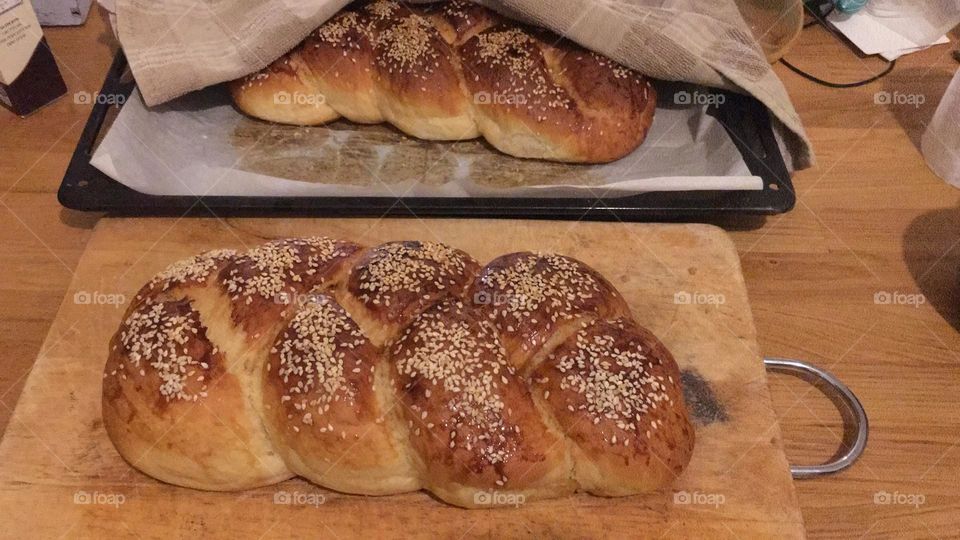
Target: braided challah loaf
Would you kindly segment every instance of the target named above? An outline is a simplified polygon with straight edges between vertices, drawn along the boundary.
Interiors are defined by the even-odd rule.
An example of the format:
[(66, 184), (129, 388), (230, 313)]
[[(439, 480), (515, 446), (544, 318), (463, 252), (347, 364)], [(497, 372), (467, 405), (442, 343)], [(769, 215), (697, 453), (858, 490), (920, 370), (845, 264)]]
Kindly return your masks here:
[(645, 77), (544, 30), (532, 29), (508, 20), (479, 5), (460, 0), (412, 7), (390, 0), (354, 3), (315, 31), (296, 48), (261, 71), (230, 83), (230, 88), (237, 107), (251, 116), (276, 122), (303, 125), (323, 124), (341, 117), (360, 123), (389, 122), (409, 135), (430, 140), (464, 140), (482, 136), (498, 150), (517, 157), (592, 163), (613, 161), (630, 153), (642, 143), (653, 119), (656, 97), (653, 87)]
[(503, 256), (482, 267), (466, 253), (438, 243), (394, 241), (374, 248), (323, 238), (276, 240), (244, 253), (212, 251), (172, 265), (140, 289), (112, 341), (103, 382), (103, 415), (106, 428), (119, 453), (139, 470), (169, 483), (209, 490), (236, 490), (267, 485), (298, 475), (330, 489), (356, 494), (383, 495), (426, 489), (444, 501), (464, 507), (482, 506), (491, 491), (533, 498), (558, 497), (578, 490), (609, 496), (636, 494), (666, 485), (684, 469), (693, 451), (694, 433), (685, 409), (677, 364), (656, 337), (635, 323), (621, 294), (599, 274), (574, 258), (521, 252)]

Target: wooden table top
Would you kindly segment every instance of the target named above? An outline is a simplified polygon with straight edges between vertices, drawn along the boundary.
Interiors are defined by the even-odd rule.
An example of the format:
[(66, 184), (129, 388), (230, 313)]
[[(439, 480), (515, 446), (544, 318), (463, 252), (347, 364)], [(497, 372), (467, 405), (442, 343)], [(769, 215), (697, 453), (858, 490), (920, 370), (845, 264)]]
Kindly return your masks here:
[[(838, 90), (815, 85), (776, 65), (812, 138), (818, 165), (795, 175), (798, 207), (784, 216), (724, 221), (738, 248), (764, 355), (806, 359), (831, 371), (847, 383), (861, 399), (870, 417), (871, 435), (865, 455), (853, 468), (834, 477), (796, 482), (808, 534), (812, 537), (956, 536), (960, 502), (960, 282), (960, 190), (950, 188), (927, 169), (918, 150), (919, 139), (958, 64), (951, 56), (952, 45), (936, 47), (902, 58), (891, 75), (861, 88)], [(45, 32), (69, 88), (68, 96), (24, 120), (0, 108), (0, 316), (0, 429), (5, 430), (23, 385), (71, 279), (79, 257), (99, 216), (61, 209), (54, 196), (91, 107), (72, 98), (75, 92), (98, 90), (117, 46), (102, 15), (97, 9), (81, 28), (48, 28)], [(812, 463), (830, 458), (842, 438), (841, 419), (828, 399), (798, 380), (776, 374), (769, 380), (791, 462)], [(806, 30), (788, 57), (796, 65), (830, 80), (858, 80), (882, 70), (881, 60), (860, 57), (819, 27)], [(876, 105), (875, 94), (880, 91), (923, 95), (923, 105)], [(905, 303), (882, 303), (885, 294), (894, 296)]]

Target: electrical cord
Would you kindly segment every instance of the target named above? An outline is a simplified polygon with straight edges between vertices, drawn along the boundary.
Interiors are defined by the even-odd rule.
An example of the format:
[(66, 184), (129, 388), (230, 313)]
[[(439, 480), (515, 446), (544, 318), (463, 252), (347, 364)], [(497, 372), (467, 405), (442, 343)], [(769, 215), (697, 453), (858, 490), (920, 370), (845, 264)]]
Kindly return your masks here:
[(832, 88), (852, 88), (866, 85), (880, 79), (890, 73), (895, 68), (896, 60), (891, 60), (885, 70), (878, 74), (867, 79), (850, 83), (839, 83), (823, 80), (802, 70), (782, 58), (781, 62), (788, 68), (804, 78), (821, 85)]
[[(827, 81), (802, 70), (782, 57), (779, 61), (790, 70), (804, 78), (813, 82), (827, 87), (840, 89), (857, 87), (866, 85), (876, 81), (890, 73), (894, 68), (896, 64), (896, 60), (891, 60), (887, 66), (882, 72), (867, 79), (848, 83), (842, 83)], [(809, 11), (813, 17), (812, 21), (804, 23), (803, 29), (819, 24), (823, 24), (830, 32), (836, 36), (836, 33), (829, 29), (826, 25), (826, 17), (834, 11), (835, 6), (832, 2), (830, 6), (826, 11), (819, 13), (813, 11), (808, 4), (804, 7)]]

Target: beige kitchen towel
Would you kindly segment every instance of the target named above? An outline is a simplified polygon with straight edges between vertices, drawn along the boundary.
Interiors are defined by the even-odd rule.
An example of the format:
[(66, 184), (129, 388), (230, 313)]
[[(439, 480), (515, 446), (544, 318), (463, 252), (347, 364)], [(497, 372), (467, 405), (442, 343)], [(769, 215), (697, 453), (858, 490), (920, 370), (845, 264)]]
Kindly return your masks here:
[[(800, 120), (783, 85), (767, 63), (763, 53), (732, 0), (474, 0), (500, 12), (549, 29), (636, 70), (659, 79), (689, 82), (750, 93), (766, 105), (789, 130), (787, 144), (797, 169), (812, 164), (812, 152)], [(262, 68), (298, 44), (305, 36), (347, 4), (350, 0), (116, 0), (116, 31), (146, 104), (155, 105), (200, 88), (233, 79)]]

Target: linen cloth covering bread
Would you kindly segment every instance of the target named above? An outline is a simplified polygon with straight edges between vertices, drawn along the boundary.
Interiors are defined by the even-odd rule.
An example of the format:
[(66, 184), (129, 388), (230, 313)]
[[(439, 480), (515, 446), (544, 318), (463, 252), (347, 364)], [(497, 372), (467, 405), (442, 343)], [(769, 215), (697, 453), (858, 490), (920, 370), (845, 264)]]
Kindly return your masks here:
[[(785, 141), (798, 169), (812, 165), (812, 149), (784, 87), (767, 62), (732, 0), (505, 0), (497, 1), (477, 0), (491, 9), (549, 29), (639, 72), (658, 79), (684, 81), (749, 93), (766, 105), (789, 130)], [(294, 47), (310, 33), (347, 4), (347, 0), (310, 0), (299, 2), (280, 0), (226, 0), (218, 2), (195, 2), (191, 0), (115, 0), (116, 32), (147, 105), (159, 104), (196, 89), (238, 78), (262, 68)]]

